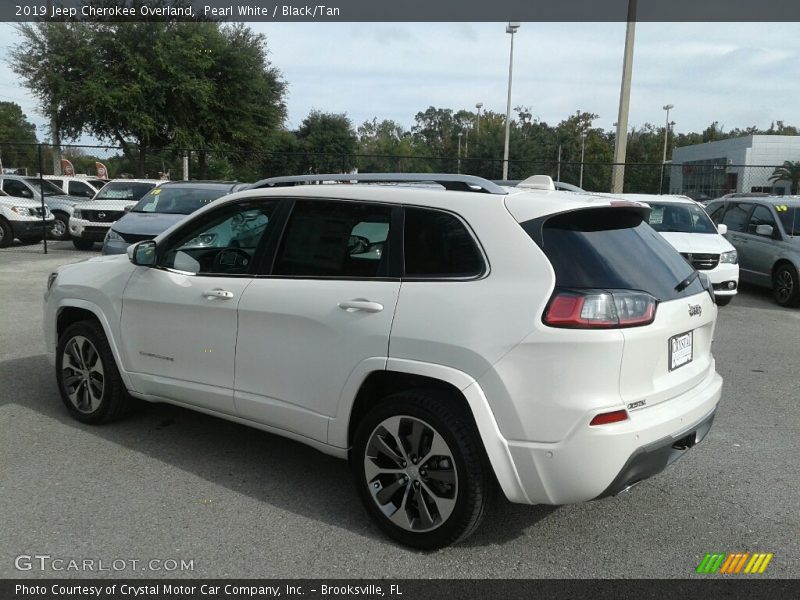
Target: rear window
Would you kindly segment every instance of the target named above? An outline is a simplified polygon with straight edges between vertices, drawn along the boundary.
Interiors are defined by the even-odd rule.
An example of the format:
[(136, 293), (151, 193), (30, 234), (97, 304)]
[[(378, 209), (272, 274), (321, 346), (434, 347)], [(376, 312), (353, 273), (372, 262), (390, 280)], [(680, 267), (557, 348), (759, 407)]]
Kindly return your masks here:
[(602, 208), (568, 212), (553, 217), (525, 222), (521, 225), (529, 235), (539, 243), (552, 265), (556, 275), (556, 285), (561, 288), (596, 289), (620, 289), (645, 291), (663, 302), (692, 295), (703, 291), (702, 282), (696, 277), (686, 289), (678, 291), (679, 284), (691, 276), (694, 270), (673, 247), (644, 221), (641, 212), (615, 208)]
[(775, 205), (775, 209), (786, 233), (791, 236), (800, 236), (800, 207), (793, 205), (795, 206), (781, 205)]

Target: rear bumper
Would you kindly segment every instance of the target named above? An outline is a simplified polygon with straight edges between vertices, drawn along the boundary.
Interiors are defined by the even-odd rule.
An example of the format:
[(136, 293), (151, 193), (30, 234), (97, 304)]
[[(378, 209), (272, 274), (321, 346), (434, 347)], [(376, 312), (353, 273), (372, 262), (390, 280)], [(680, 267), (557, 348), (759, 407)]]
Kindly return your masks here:
[(614, 480), (597, 499), (619, 494), (641, 481), (659, 473), (681, 457), (691, 448), (702, 441), (710, 430), (716, 411), (716, 407), (713, 412), (698, 423), (689, 427), (685, 430), (669, 436), (640, 448), (630, 457), (623, 468)]
[[(582, 502), (617, 493), (636, 482), (657, 473), (686, 452), (672, 447), (677, 442), (694, 434), (694, 444), (704, 438), (709, 429), (721, 395), (722, 378), (711, 368), (708, 375), (698, 385), (677, 397), (646, 408), (631, 411), (627, 421), (601, 426), (589, 426), (590, 414), (580, 421), (563, 440), (553, 443), (543, 443), (509, 440), (507, 444), (513, 467), (528, 503), (536, 504), (562, 504)], [(508, 498), (518, 502), (525, 500)]]

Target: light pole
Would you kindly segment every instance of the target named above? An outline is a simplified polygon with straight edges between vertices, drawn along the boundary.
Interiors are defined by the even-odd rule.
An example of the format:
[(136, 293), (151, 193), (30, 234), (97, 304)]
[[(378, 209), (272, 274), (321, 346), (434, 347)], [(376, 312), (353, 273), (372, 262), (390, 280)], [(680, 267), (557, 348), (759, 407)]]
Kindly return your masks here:
[(510, 138), (511, 99), (513, 62), (514, 35), (520, 26), (520, 22), (509, 22), (506, 28), (506, 33), (511, 34), (508, 83), (507, 106), (505, 129), (504, 152), (502, 178), (504, 180), (508, 179), (509, 142)]
[(669, 111), (675, 107), (671, 104), (667, 104), (662, 107), (666, 112), (666, 120), (665, 125), (664, 138), (661, 173), (659, 189), (659, 193), (663, 193), (663, 185), (665, 170), (667, 153), (668, 135), (670, 125), (669, 118)]
[(611, 193), (622, 193), (623, 189), (627, 143), (628, 116), (629, 112), (634, 48), (637, 0), (628, 0), (628, 8), (626, 34), (623, 62), (623, 69), (620, 94), (619, 109), (616, 130), (614, 156), (614, 164), (612, 171)]
[(479, 136), (480, 134), (480, 122), (481, 110), (483, 106), (483, 102), (478, 102), (475, 106), (477, 110), (476, 132), (476, 135)]
[(458, 135), (458, 152), (457, 171), (460, 175), (461, 171), (461, 142), (463, 134), (463, 132), (459, 132)]
[(464, 158), (468, 158), (468, 144), (469, 132), (469, 128), (464, 128), (465, 139), (465, 143)]
[(581, 160), (580, 167), (579, 186), (577, 187), (583, 188), (583, 177), (584, 165), (585, 147), (585, 143), (587, 134), (583, 131), (581, 134)]

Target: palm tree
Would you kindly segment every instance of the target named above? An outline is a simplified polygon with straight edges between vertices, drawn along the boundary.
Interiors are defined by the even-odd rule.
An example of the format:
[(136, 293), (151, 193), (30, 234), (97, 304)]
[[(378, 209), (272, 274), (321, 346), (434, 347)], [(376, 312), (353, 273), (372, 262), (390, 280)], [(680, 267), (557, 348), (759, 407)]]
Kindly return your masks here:
[(769, 181), (775, 182), (782, 181), (788, 181), (791, 185), (791, 194), (794, 195), (798, 194), (798, 189), (800, 186), (800, 161), (793, 162), (786, 160), (781, 167), (776, 167), (772, 175), (769, 177)]

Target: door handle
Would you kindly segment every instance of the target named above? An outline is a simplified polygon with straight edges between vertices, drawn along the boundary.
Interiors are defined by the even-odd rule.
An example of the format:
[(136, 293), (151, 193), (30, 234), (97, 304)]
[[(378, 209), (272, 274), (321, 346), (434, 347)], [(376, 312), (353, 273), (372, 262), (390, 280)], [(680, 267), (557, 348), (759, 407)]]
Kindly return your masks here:
[(216, 289), (208, 290), (204, 291), (202, 295), (207, 298), (213, 298), (230, 299), (234, 297), (233, 292), (217, 288)]
[(343, 301), (338, 303), (338, 307), (349, 312), (362, 311), (373, 313), (379, 312), (383, 310), (383, 305), (379, 303), (366, 300), (356, 299), (357, 300)]

